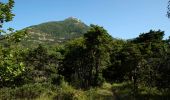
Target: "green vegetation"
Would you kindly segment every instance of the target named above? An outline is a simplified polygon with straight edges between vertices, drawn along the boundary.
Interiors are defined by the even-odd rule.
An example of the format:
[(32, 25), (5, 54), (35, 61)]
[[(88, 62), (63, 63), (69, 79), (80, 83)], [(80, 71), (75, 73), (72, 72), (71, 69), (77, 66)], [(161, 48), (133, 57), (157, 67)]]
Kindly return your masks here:
[(76, 38), (83, 36), (83, 34), (87, 32), (89, 28), (90, 27), (86, 25), (78, 19), (70, 17), (62, 21), (56, 21), (48, 22), (37, 25), (31, 26), (24, 29), (27, 30), (28, 36), (26, 40), (22, 41), (22, 43), (21, 44), (28, 47), (36, 47), (39, 43), (43, 44), (50, 45), (60, 44), (68, 40)]
[[(0, 46), (0, 100), (33, 100), (89, 100), (146, 100), (168, 100), (170, 97), (170, 39), (163, 39), (164, 32), (160, 30), (156, 31), (151, 30), (147, 33), (143, 33), (133, 39), (129, 40), (113, 39), (103, 27), (96, 25), (87, 26), (78, 20), (73, 18), (69, 18), (64, 21), (58, 22), (51, 22), (30, 27), (20, 31), (15, 31), (9, 27), (10, 34), (2, 36)], [(68, 39), (61, 44), (57, 44), (46, 41), (37, 43), (40, 45), (27, 45), (30, 38), (37, 39), (43, 34), (50, 36), (56, 36), (55, 40), (64, 37)], [(1, 23), (10, 21), (13, 15), (11, 12), (13, 5), (13, 0), (9, 0), (9, 3), (0, 3), (5, 10), (1, 10), (0, 19)], [(28, 40), (24, 39), (28, 36)], [(1, 29), (1, 32), (6, 32)], [(75, 35), (69, 36), (72, 34), (77, 34)]]
[[(14, 5), (14, 0), (9, 0), (8, 3), (4, 4), (6, 3), (0, 2), (0, 28), (2, 28), (4, 22), (8, 22), (12, 20), (14, 15), (13, 13), (12, 15), (12, 9)], [(1, 29), (0, 33), (2, 31)]]

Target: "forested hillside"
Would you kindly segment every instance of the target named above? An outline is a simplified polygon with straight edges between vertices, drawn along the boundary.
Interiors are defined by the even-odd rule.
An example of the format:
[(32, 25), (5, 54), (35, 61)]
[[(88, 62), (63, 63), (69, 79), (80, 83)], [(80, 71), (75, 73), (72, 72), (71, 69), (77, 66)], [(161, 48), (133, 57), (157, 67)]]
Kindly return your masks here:
[[(0, 46), (0, 100), (170, 100), (170, 38), (164, 40), (164, 31), (158, 30), (151, 30), (145, 33), (139, 33), (139, 36), (129, 40), (116, 39), (109, 34), (103, 27), (97, 25), (93, 25), (88, 26), (76, 18), (69, 18), (63, 21), (49, 22), (32, 26), (19, 31), (15, 31), (11, 28), (8, 30), (10, 34), (2, 36)], [(1, 33), (5, 33), (2, 28), (4, 22), (12, 21), (13, 15), (11, 11), (14, 4), (14, 0), (9, 0), (9, 3), (0, 3), (1, 11), (0, 17), (1, 27)]]
[[(27, 32), (27, 36), (25, 37), (23, 37), (23, 39), (20, 43), (22, 46), (27, 47), (35, 47), (39, 45), (37, 44), (41, 44), (51, 46), (55, 44), (60, 44), (64, 43), (64, 42), (75, 38), (82, 37), (84, 33), (86, 33), (88, 31), (89, 27), (90, 26), (88, 26), (78, 19), (73, 17), (70, 17), (62, 21), (56, 21), (46, 22), (38, 25), (34, 25), (23, 29), (20, 31), (24, 31)], [(0, 43), (4, 43), (5, 39), (2, 38), (6, 37), (3, 35), (2, 34)]]
[[(42, 41), (40, 43), (44, 40), (44, 41), (49, 42), (49, 41), (56, 42), (62, 42), (66, 40), (71, 39), (78, 37), (83, 36), (84, 33), (87, 32), (87, 31), (89, 27), (78, 19), (73, 17), (70, 17), (62, 21), (53, 21), (44, 23), (37, 25), (31, 26), (27, 28), (24, 29), (27, 29), (29, 35), (30, 34), (31, 34), (30, 38), (34, 37), (34, 40), (38, 40)], [(31, 35), (36, 35), (34, 36)], [(37, 39), (36, 37), (37, 35)]]

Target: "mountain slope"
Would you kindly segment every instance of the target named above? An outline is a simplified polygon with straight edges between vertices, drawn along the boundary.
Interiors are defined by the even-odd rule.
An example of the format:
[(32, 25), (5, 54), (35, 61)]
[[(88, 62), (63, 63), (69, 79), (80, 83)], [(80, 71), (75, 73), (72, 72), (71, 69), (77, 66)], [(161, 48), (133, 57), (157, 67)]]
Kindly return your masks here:
[(68, 18), (62, 21), (56, 21), (48, 22), (37, 25), (31, 26), (26, 28), (28, 33), (29, 38), (28, 36), (27, 43), (28, 41), (34, 43), (32, 42), (37, 43), (60, 43), (70, 39), (76, 38), (81, 36), (85, 33), (86, 33), (89, 28), (89, 26), (88, 26), (79, 20), (79, 19), (71, 17), (69, 18)]

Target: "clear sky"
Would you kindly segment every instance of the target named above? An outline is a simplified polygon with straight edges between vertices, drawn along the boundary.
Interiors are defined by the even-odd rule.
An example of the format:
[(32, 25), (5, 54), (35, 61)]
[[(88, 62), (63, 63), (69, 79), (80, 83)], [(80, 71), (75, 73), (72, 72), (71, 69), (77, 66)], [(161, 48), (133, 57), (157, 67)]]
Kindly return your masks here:
[[(16, 16), (15, 16), (13, 21), (6, 24), (5, 25), (4, 27), (13, 27), (13, 28), (18, 30), (24, 28), (28, 26), (35, 25), (43, 22), (52, 21), (56, 21), (63, 20), (71, 16), (75, 17), (81, 20), (88, 25), (93, 24), (97, 24), (104, 27), (110, 34), (114, 37), (125, 39), (128, 39), (137, 37), (140, 33), (147, 32), (151, 29), (156, 30), (160, 29), (165, 32), (165, 38), (167, 38), (170, 34), (170, 20), (166, 16), (167, 4), (168, 0), (15, 0), (15, 6), (13, 10)], [(6, 0), (0, 0), (3, 1), (8, 1)]]

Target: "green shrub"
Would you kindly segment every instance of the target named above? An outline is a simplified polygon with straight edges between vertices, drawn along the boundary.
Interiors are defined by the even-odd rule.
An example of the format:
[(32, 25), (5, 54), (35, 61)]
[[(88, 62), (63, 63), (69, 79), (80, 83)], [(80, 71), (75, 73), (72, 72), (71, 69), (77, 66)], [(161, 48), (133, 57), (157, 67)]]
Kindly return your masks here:
[(53, 94), (53, 90), (55, 90), (54, 87), (50, 86), (52, 85), (46, 84), (34, 83), (36, 84), (28, 84), (21, 86), (23, 87), (9, 88), (2, 88), (0, 91), (0, 97), (2, 100), (17, 99), (34, 99), (39, 97), (43, 94), (49, 94), (49, 95)]
[(64, 81), (64, 77), (61, 75), (53, 74), (51, 77), (51, 83), (55, 85), (59, 85), (63, 83)]
[(24, 85), (23, 87), (15, 89), (14, 93), (16, 94), (14, 94), (16, 98), (25, 98), (25, 97), (29, 99), (32, 99), (37, 97), (43, 93), (43, 92), (47, 90), (43, 87), (42, 86), (41, 84), (35, 84), (31, 85), (27, 84), (29, 85)]

